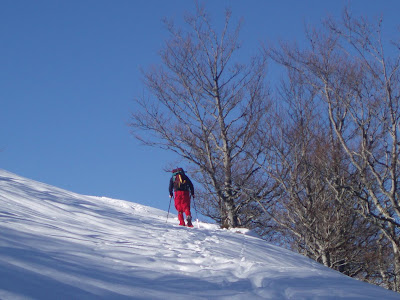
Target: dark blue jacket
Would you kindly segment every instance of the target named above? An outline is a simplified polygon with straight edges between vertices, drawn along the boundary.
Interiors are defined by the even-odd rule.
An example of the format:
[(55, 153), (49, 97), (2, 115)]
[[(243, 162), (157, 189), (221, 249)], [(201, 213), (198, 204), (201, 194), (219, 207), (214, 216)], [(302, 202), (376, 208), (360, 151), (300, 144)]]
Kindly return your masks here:
[(174, 183), (173, 176), (171, 177), (169, 185), (169, 193), (172, 198), (173, 194), (173, 190), (186, 190), (190, 190), (192, 196), (194, 196), (194, 188), (193, 184), (187, 175), (183, 173), (180, 173), (184, 181), (185, 179), (186, 183), (182, 188), (178, 189), (175, 186), (174, 188)]

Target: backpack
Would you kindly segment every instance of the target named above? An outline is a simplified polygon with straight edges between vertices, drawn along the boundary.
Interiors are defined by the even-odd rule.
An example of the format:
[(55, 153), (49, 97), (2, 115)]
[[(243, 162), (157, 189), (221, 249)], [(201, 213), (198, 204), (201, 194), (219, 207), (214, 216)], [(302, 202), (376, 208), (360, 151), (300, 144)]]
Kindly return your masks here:
[(182, 168), (178, 168), (173, 170), (172, 169), (173, 176), (172, 181), (173, 179), (173, 185), (175, 190), (182, 190), (184, 191), (189, 189), (189, 187), (187, 183), (186, 176), (183, 169)]

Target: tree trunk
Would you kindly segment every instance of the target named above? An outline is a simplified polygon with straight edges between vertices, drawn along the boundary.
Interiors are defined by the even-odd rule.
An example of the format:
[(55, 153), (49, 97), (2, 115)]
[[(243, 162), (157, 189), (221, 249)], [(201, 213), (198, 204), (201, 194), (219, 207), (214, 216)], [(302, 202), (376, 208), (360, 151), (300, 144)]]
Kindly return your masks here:
[(226, 199), (224, 202), (225, 206), (227, 219), (224, 225), (229, 228), (233, 228), (238, 226), (238, 218), (236, 213), (236, 209), (233, 200)]
[(393, 289), (394, 291), (399, 292), (400, 290), (400, 250), (398, 244), (393, 241), (392, 240), (392, 244), (394, 259), (394, 276)]

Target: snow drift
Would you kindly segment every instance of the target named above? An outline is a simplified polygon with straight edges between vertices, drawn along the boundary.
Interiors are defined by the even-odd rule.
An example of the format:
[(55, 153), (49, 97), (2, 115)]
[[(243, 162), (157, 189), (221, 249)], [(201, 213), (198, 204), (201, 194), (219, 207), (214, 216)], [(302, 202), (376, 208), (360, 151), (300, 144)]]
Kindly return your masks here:
[(127, 201), (81, 195), (31, 180), (0, 170), (0, 299), (7, 299), (297, 299), (400, 299), (399, 294), (350, 278), (327, 268), (305, 257), (267, 243), (261, 239), (232, 231), (218, 229), (216, 225), (200, 223), (200, 228), (179, 227), (176, 216), (170, 217), (166, 224), (166, 212)]

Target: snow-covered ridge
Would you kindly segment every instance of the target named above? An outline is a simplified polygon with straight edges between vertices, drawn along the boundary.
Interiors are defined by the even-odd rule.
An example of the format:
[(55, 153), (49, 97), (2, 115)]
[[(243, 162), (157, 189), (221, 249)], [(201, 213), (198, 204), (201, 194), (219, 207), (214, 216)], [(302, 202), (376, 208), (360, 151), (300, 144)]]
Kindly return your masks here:
[(84, 196), (31, 180), (0, 170), (0, 299), (247, 299), (400, 299), (399, 294), (349, 278), (300, 255), (267, 243), (259, 238), (226, 230), (220, 230), (216, 225), (200, 223), (200, 228), (179, 227), (176, 216), (171, 214), (166, 224), (167, 212), (131, 202), (102, 197)]

